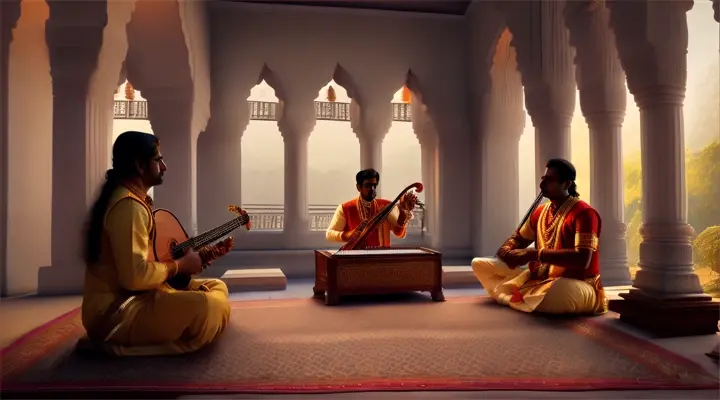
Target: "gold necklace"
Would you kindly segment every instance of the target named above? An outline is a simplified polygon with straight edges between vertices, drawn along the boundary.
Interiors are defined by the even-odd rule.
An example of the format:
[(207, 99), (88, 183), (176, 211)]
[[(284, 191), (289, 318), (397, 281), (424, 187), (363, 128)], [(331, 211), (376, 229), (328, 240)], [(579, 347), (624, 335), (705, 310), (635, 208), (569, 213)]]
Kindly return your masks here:
[(374, 208), (375, 200), (369, 202), (365, 200), (360, 196), (358, 199), (357, 205), (361, 220), (365, 220), (369, 218)]
[(553, 248), (555, 244), (554, 242), (557, 237), (556, 232), (560, 224), (564, 219), (566, 213), (577, 203), (577, 199), (573, 197), (570, 197), (557, 209), (555, 213), (551, 213), (551, 205), (548, 205), (546, 209), (544, 209), (540, 219), (540, 229), (545, 248)]

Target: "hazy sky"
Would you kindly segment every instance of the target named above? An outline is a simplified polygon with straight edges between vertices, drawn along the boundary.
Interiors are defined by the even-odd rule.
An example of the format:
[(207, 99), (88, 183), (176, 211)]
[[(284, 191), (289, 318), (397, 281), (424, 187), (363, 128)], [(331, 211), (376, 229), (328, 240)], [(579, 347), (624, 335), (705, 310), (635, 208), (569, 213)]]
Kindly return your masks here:
[[(355, 196), (354, 177), (360, 166), (359, 143), (348, 122), (318, 121), (309, 141), (309, 204), (336, 204)], [(688, 15), (689, 37), (687, 94), (685, 105), (685, 139), (688, 150), (701, 148), (715, 136), (694, 130), (694, 124), (708, 108), (700, 99), (710, 90), (717, 90), (720, 52), (719, 25), (713, 18), (711, 1), (697, 0)], [(271, 121), (251, 121), (243, 135), (242, 159), (243, 179), (243, 203), (283, 203), (283, 141), (276, 123)], [(421, 179), (420, 146), (409, 122), (394, 122), (383, 144), (383, 161), (381, 190), (384, 197), (393, 197), (408, 184)], [(520, 158), (520, 183), (521, 201), (519, 213), (523, 212), (536, 196), (534, 162), (534, 130), (529, 117), (526, 117), (526, 127), (519, 146)], [(589, 141), (587, 127), (581, 114), (578, 98), (572, 128), (572, 158), (578, 169), (578, 182), (589, 185)], [(632, 97), (628, 92), (628, 107), (624, 126), (623, 153), (629, 154), (640, 150), (640, 126), (639, 113)], [(273, 89), (263, 82), (252, 90), (249, 100), (266, 101), (277, 101)], [(115, 120), (114, 134), (131, 129), (151, 130), (149, 121)], [(327, 86), (333, 85), (338, 102), (349, 102), (346, 91), (333, 81), (319, 91), (317, 101), (326, 101)], [(588, 187), (579, 187), (580, 192), (588, 199)], [(124, 87), (117, 92), (116, 99), (124, 98)], [(400, 89), (393, 102), (401, 102)], [(719, 118), (716, 109), (715, 118)]]

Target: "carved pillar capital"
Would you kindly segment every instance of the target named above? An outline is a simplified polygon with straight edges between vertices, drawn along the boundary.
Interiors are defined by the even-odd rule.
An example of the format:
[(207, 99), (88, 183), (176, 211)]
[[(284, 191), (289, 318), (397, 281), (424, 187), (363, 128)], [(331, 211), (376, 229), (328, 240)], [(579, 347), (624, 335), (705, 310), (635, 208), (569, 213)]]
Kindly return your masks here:
[(76, 85), (88, 85), (90, 79), (98, 64), (98, 57), (103, 44), (103, 32), (108, 21), (106, 1), (88, 2), (82, 2), (55, 0), (48, 0), (49, 17), (46, 23), (46, 41), (50, 57), (51, 71), (54, 87), (57, 80), (71, 81)]
[(314, 106), (314, 102), (312, 98), (304, 99), (292, 99), (285, 101), (280, 101), (278, 105), (278, 126), (282, 136), (285, 141), (292, 140), (302, 140), (307, 141), (313, 130), (316, 124), (316, 116)]
[(525, 102), (527, 110), (536, 127), (547, 123), (548, 118), (554, 120), (556, 124), (569, 124), (575, 109), (575, 79), (574, 50), (570, 45), (566, 26), (562, 21), (565, 2), (557, 1), (544, 1), (542, 2), (518, 2), (507, 6), (508, 25), (513, 33), (512, 44), (517, 50), (517, 59), (526, 95)]
[(594, 119), (611, 120), (616, 121), (619, 117), (621, 125), (626, 108), (626, 98), (625, 75), (620, 62), (615, 45), (615, 36), (609, 25), (610, 11), (602, 1), (592, 3), (592, 8), (583, 2), (571, 2), (567, 4), (565, 11), (565, 19), (570, 35), (570, 43), (576, 48), (576, 79), (580, 95), (580, 103), (582, 111), (588, 121)]
[(392, 124), (392, 108), (389, 100), (374, 97), (369, 99), (364, 99), (362, 104), (358, 105), (356, 118), (352, 118), (351, 123), (352, 128), (359, 140), (368, 139), (378, 140), (382, 141), (388, 132)]
[[(164, 88), (147, 87), (143, 89), (142, 95), (148, 102), (148, 116), (151, 121), (155, 117), (168, 117), (175, 113), (184, 112), (192, 109), (192, 95), (186, 91)], [(181, 115), (174, 116), (172, 117), (182, 119), (187, 118), (191, 118), (191, 111)]]
[[(627, 75), (628, 88), (635, 97), (639, 107), (642, 102), (652, 101), (653, 96), (660, 96), (659, 102), (677, 104), (683, 101), (687, 77), (687, 59), (688, 33), (686, 12), (692, 7), (692, 1), (676, 1), (660, 2), (645, 0), (647, 1), (616, 1), (608, 4), (611, 10), (610, 24), (616, 36), (616, 43), (623, 67)], [(638, 29), (639, 25), (645, 29)]]

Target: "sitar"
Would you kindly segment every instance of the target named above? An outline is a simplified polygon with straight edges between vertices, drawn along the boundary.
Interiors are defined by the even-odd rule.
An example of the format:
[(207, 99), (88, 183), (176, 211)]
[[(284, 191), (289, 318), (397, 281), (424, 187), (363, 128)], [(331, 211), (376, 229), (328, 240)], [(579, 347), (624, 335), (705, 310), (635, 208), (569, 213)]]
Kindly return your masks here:
[(376, 215), (361, 222), (347, 242), (339, 249), (340, 251), (347, 250), (354, 250), (362, 247), (367, 236), (377, 228), (390, 214), (395, 206), (403, 197), (407, 192), (413, 189), (418, 193), (423, 192), (423, 184), (419, 182), (415, 182), (402, 190), (394, 200), (379, 211)]
[[(153, 211), (153, 215), (155, 223), (155, 232), (152, 239), (152, 255), (153, 261), (165, 262), (180, 259), (189, 248), (199, 252), (204, 268), (208, 266), (211, 261), (223, 255), (232, 248), (233, 239), (229, 237), (217, 244), (209, 246), (243, 225), (249, 231), (251, 227), (250, 218), (246, 211), (235, 205), (229, 205), (228, 210), (239, 216), (215, 228), (209, 230), (191, 238), (187, 233), (178, 219), (173, 213), (165, 209), (157, 209)], [(190, 274), (177, 274), (166, 282), (176, 290), (183, 290), (187, 288), (192, 278)]]

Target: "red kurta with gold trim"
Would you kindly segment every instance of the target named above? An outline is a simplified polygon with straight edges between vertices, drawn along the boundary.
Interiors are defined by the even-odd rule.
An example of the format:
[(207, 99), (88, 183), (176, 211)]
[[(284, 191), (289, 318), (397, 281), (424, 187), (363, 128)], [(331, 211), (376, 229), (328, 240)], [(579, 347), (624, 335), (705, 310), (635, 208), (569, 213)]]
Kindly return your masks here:
[(597, 211), (587, 203), (577, 199), (563, 217), (562, 210), (558, 210), (556, 217), (559, 227), (553, 227), (553, 222), (550, 210), (550, 203), (543, 204), (534, 211), (529, 222), (529, 226), (534, 232), (530, 233), (524, 226), (520, 234), (526, 239), (536, 241), (536, 248), (561, 249), (588, 248), (593, 250), (592, 258), (587, 268), (567, 268), (552, 266), (550, 272), (550, 277), (564, 277), (584, 280), (589, 278), (593, 278), (599, 275), (599, 238), (601, 231), (601, 219)]
[[(402, 239), (406, 234), (406, 225), (391, 224), (389, 218), (384, 221), (369, 234), (365, 242), (367, 247), (390, 247), (390, 231)], [(343, 213), (346, 221), (345, 232), (351, 231), (359, 226), (363, 220), (359, 208), (359, 199), (355, 198), (342, 204)], [(388, 199), (375, 199), (372, 203), (370, 213), (366, 218), (371, 218), (375, 215), (382, 209), (391, 203)]]

